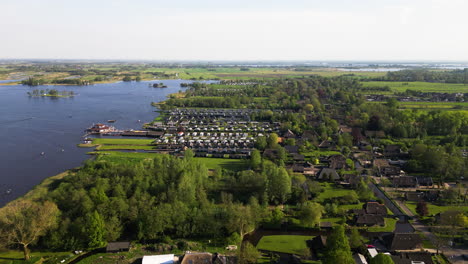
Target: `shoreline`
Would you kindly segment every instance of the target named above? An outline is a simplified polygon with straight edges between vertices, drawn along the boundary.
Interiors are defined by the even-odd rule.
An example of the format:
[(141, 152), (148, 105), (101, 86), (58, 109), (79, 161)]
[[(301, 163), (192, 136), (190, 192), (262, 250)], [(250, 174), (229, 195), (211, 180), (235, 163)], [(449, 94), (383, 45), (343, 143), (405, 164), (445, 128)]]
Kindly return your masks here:
[(36, 185), (30, 190), (25, 194), (14, 199), (8, 202), (0, 208), (2, 208), (8, 205), (13, 202), (26, 199), (29, 200), (38, 200), (42, 198), (47, 193), (50, 186), (50, 185), (54, 184), (56, 180), (61, 180), (66, 177), (75, 173), (81, 168), (81, 166), (75, 168), (69, 169), (56, 175), (51, 176), (46, 178), (38, 184)]
[[(6, 203), (2, 206), (0, 208), (2, 208), (6, 206), (12, 202), (23, 199), (27, 199), (36, 200), (41, 199), (48, 191), (48, 187), (56, 181), (61, 180), (67, 176), (73, 175), (75, 173), (80, 170), (82, 166), (79, 166), (74, 168), (66, 170), (60, 173), (46, 178), (23, 195), (16, 198)], [(173, 96), (175, 96), (178, 98), (185, 96), (185, 92), (176, 92), (167, 95), (165, 100), (163, 100), (157, 104), (163, 103), (169, 99)], [(75, 145), (80, 148), (95, 148), (101, 146), (98, 144), (87, 144), (79, 143)], [(86, 161), (95, 158), (95, 156), (88, 152), (87, 155), (90, 157), (84, 161)], [(120, 80), (115, 82), (107, 82), (109, 83), (124, 82)], [(158, 110), (161, 110), (156, 106), (152, 106)], [(143, 80), (146, 81), (155, 81), (153, 80)], [(108, 84), (106, 83), (98, 83), (101, 84)], [(10, 82), (8, 85), (12, 85)], [(60, 85), (59, 83), (54, 85)], [(75, 86), (74, 84), (70, 86)], [(0, 84), (1, 85), (5, 84)]]

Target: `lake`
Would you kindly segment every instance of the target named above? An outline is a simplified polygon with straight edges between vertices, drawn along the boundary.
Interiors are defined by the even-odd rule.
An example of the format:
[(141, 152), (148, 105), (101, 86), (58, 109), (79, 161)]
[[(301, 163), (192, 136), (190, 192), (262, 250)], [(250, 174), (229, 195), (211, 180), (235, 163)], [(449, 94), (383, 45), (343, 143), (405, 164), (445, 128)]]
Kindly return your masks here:
[[(192, 81), (180, 80), (156, 80), (158, 81), (124, 82), (108, 84), (98, 84), (87, 86), (41, 86), (31, 87), (20, 85), (0, 86), (0, 206), (24, 194), (46, 178), (67, 170), (81, 165), (83, 161), (91, 157), (85, 154), (93, 149), (86, 148), (77, 148), (77, 144), (81, 143), (84, 130), (94, 123), (104, 123), (108, 120), (117, 120), (112, 125), (119, 129), (140, 129), (144, 122), (148, 122), (154, 119), (158, 115), (151, 103), (165, 100), (167, 95), (185, 89), (180, 87), (180, 83)], [(26, 93), (35, 89), (52, 89), (74, 91), (77, 96), (70, 98), (29, 97)], [(149, 87), (149, 83), (163, 82), (169, 88), (155, 88)]]

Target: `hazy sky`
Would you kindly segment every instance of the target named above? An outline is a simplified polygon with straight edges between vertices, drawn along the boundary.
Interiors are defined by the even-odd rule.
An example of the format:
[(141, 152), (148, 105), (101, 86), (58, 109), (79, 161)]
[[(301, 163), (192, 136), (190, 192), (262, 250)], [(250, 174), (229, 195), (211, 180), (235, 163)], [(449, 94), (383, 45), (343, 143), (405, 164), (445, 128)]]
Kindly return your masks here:
[(164, 0), (0, 0), (0, 58), (106, 59), (193, 60), (427, 60), (468, 61), (468, 0), (231, 0)]

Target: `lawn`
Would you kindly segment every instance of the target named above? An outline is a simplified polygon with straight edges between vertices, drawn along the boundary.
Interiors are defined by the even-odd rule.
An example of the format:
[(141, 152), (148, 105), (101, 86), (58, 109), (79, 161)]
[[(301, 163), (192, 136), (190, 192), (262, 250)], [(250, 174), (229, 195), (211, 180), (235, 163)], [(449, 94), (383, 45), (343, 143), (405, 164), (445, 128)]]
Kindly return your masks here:
[(150, 144), (155, 140), (151, 139), (133, 139), (113, 138), (93, 138), (92, 143), (92, 144), (99, 145), (148, 145)]
[(407, 89), (420, 91), (423, 92), (434, 92), (451, 93), (455, 93), (459, 92), (464, 93), (468, 93), (468, 86), (463, 84), (440, 83), (420, 82), (392, 82), (376, 81), (371, 82), (362, 82), (364, 87), (371, 87), (369, 86), (377, 87), (381, 87), (388, 86), (394, 92), (405, 92)]
[(121, 253), (114, 253), (110, 254), (102, 253), (96, 254), (86, 258), (78, 262), (78, 264), (113, 264), (118, 263), (123, 264), (140, 263), (142, 262), (137, 262), (137, 260), (142, 258), (142, 255), (140, 255), (130, 252), (123, 252)]
[(248, 161), (246, 160), (239, 159), (209, 158), (202, 158), (196, 157), (198, 158), (194, 158), (204, 164), (209, 169), (224, 169), (237, 171), (247, 169), (248, 165)]
[(367, 230), (370, 232), (393, 232), (395, 229), (396, 224), (398, 220), (393, 218), (385, 218), (385, 226), (383, 227), (369, 227)]
[[(451, 210), (455, 210), (459, 211), (468, 212), (468, 206), (441, 206), (430, 203), (427, 203), (429, 214), (430, 215), (435, 215), (439, 213)], [(417, 203), (412, 201), (408, 201), (404, 203), (413, 213), (413, 214), (417, 215), (416, 210)]]
[(322, 187), (323, 187), (324, 191), (319, 194), (317, 198), (314, 199), (318, 202), (321, 202), (327, 199), (338, 197), (341, 197), (351, 193), (354, 190), (340, 188), (336, 188), (333, 184), (327, 183), (321, 183)]
[(302, 255), (304, 249), (307, 249), (306, 241), (312, 239), (312, 236), (287, 235), (275, 235), (271, 236), (265, 236), (258, 242), (257, 249), (277, 252), (297, 254)]

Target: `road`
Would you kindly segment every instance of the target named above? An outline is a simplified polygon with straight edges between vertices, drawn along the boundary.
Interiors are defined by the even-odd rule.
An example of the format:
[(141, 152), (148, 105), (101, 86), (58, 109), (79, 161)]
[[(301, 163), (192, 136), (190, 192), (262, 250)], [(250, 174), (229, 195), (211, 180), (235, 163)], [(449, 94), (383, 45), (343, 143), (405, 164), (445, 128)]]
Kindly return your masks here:
[[(439, 250), (441, 252), (454, 264), (468, 264), (468, 261), (463, 260), (462, 255), (464, 254), (468, 254), (468, 251), (465, 249), (461, 249), (453, 248), (447, 245), (443, 245)], [(437, 237), (431, 232), (429, 228), (421, 223), (418, 218), (413, 218), (415, 219), (412, 224), (416, 231), (422, 233), (425, 237), (429, 239), (433, 245), (437, 245)], [(410, 209), (401, 201), (395, 200), (395, 201), (400, 207), (403, 211), (408, 212), (408, 216), (414, 216)], [(436, 249), (426, 249), (432, 253), (436, 253)]]
[[(383, 200), (386, 206), (392, 211), (394, 215), (406, 215), (411, 217), (415, 216), (411, 210), (401, 201), (395, 199), (393, 200), (398, 206), (398, 207), (379, 189), (372, 183), (369, 183), (369, 187), (373, 190), (377, 197)], [(468, 253), (466, 249), (459, 249), (453, 248), (447, 245), (443, 245), (439, 250), (454, 264), (468, 264), (468, 261), (463, 260), (462, 255)], [(421, 223), (416, 217), (413, 222), (412, 225), (415, 230), (421, 233), (430, 240), (433, 245), (437, 245), (437, 239), (435, 235), (431, 232), (429, 228)], [(436, 253), (436, 249), (425, 249), (432, 253)]]
[(403, 212), (382, 192), (374, 183), (370, 182), (368, 185), (377, 197), (383, 200), (386, 207), (390, 209), (395, 216), (408, 215)]

